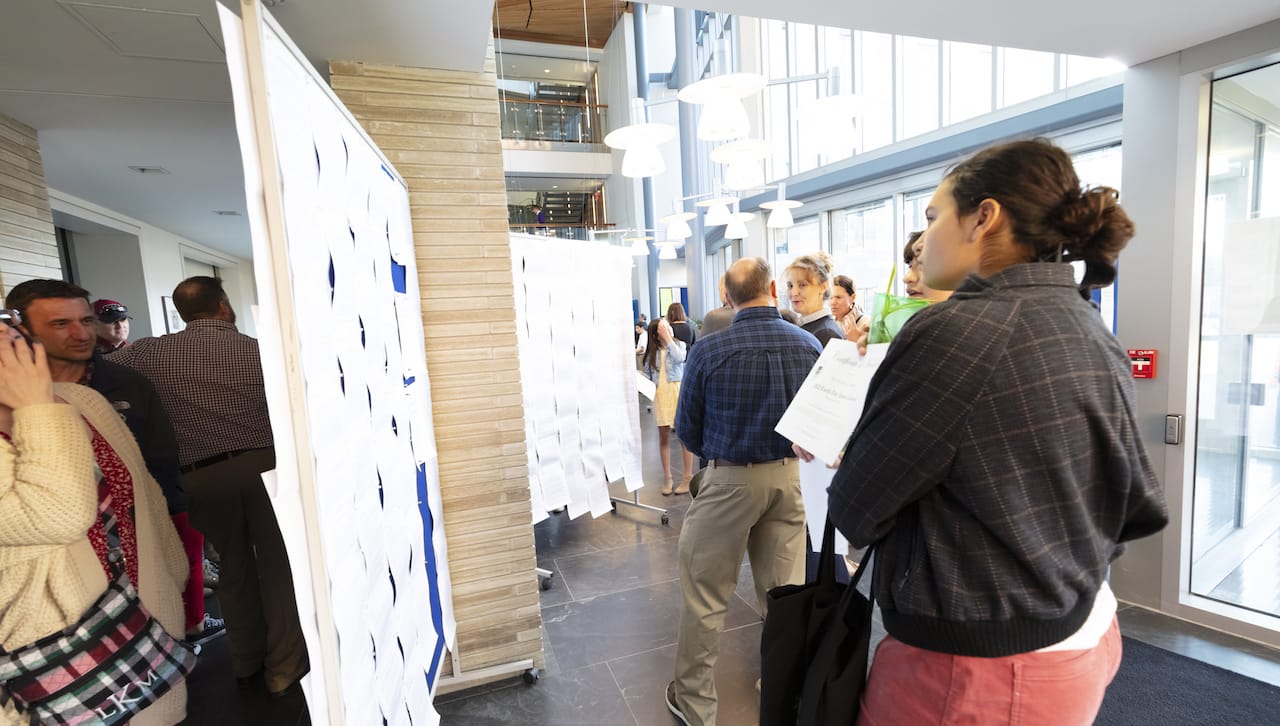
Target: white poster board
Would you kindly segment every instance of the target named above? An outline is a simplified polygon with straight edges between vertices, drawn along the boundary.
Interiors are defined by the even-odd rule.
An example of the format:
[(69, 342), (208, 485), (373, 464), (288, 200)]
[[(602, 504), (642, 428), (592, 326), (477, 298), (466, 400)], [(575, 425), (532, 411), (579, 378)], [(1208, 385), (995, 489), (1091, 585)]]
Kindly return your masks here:
[(241, 19), (220, 6), (243, 159), (260, 306), (258, 325), (278, 467), (267, 479), (289, 553), (312, 672), (303, 684), (314, 723), (438, 724), (431, 696), (454, 631), (425, 354), (406, 184), (271, 17), (252, 0), (245, 1)]
[(517, 336), (525, 412), (533, 522), (544, 520), (549, 510), (565, 507), (571, 518), (589, 512), (595, 517), (612, 510), (608, 483), (624, 478), (628, 492), (641, 488), (641, 444), (636, 390), (634, 340), (630, 293), (632, 258), (629, 251), (602, 243), (513, 234), (511, 242)]

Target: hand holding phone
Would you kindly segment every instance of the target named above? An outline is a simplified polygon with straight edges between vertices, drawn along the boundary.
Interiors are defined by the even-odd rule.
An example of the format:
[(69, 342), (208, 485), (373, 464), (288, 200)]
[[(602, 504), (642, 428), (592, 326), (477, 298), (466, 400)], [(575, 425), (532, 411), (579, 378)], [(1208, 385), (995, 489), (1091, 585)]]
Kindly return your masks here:
[(8, 325), (2, 328), (9, 344), (0, 341), (0, 404), (15, 410), (28, 405), (54, 402), (52, 379), (49, 370), (44, 346), (38, 343), (28, 344), (25, 333), (12, 322), (7, 320)]

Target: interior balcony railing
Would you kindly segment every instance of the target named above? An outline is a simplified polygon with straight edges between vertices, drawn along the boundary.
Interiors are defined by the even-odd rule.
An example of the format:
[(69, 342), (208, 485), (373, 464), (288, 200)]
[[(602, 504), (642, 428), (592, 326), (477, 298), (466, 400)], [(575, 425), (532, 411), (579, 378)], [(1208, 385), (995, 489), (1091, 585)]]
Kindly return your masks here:
[(501, 113), (501, 131), (503, 139), (568, 143), (601, 144), (605, 135), (607, 106), (603, 105), (557, 101), (515, 100), (507, 98), (500, 101)]
[(510, 232), (547, 236), (565, 239), (582, 240), (586, 241), (592, 239), (591, 232), (611, 230), (616, 226), (612, 223), (592, 225), (557, 223), (528, 223), (524, 224), (510, 224)]

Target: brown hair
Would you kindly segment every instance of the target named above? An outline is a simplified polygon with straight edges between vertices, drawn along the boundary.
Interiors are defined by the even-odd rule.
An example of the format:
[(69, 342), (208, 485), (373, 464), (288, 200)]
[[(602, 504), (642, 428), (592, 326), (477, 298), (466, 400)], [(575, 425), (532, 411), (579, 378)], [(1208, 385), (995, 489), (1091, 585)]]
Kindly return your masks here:
[(854, 294), (854, 282), (851, 277), (844, 275), (836, 275), (832, 280), (833, 285), (839, 286), (845, 290), (848, 295), (852, 297)]
[(647, 342), (644, 357), (644, 363), (647, 368), (651, 370), (657, 370), (658, 367), (656, 361), (658, 348), (660, 344), (660, 338), (658, 334), (658, 329), (662, 318), (659, 318), (649, 323), (647, 330)]
[(1115, 280), (1115, 260), (1136, 231), (1133, 224), (1118, 202), (1118, 191), (1109, 187), (1082, 188), (1070, 158), (1062, 149), (1043, 139), (1005, 143), (986, 149), (956, 166), (946, 177), (952, 184), (951, 192), (960, 215), (972, 214), (985, 199), (997, 200), (1009, 217), (1011, 233), (1015, 241), (1027, 248), (1032, 261), (1045, 262), (1083, 260), (1087, 266), (1083, 286), (1105, 286)]
[(184, 322), (191, 322), (195, 320), (210, 318), (218, 314), (222, 303), (227, 302), (228, 298), (219, 279), (205, 276), (193, 276), (179, 283), (173, 291), (172, 298), (175, 308)]
[(86, 290), (67, 281), (48, 279), (27, 280), (13, 287), (6, 299), (7, 307), (17, 310), (24, 320), (24, 325), (29, 306), (38, 299), (70, 299), (83, 298), (88, 305), (90, 293)]
[(682, 322), (687, 320), (687, 316), (681, 302), (673, 302), (668, 306), (666, 316), (670, 323)]
[(769, 294), (772, 275), (771, 269), (767, 261), (759, 256), (740, 260), (732, 264), (724, 277), (725, 292), (731, 304), (736, 306)]
[(923, 231), (914, 231), (909, 234), (907, 238), (906, 244), (903, 250), (903, 262), (909, 266), (914, 262), (916, 256), (915, 249), (915, 244), (923, 235)]
[(830, 298), (830, 284), (833, 262), (829, 255), (821, 251), (810, 254), (799, 256), (787, 266), (786, 271), (796, 270), (804, 270), (814, 282), (824, 288), (823, 299)]

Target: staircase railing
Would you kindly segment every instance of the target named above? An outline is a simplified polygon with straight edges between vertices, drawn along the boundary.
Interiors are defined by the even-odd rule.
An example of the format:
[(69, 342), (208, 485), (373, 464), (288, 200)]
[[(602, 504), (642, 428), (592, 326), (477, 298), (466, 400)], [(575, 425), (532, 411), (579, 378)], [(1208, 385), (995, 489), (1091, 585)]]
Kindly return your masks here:
[(504, 139), (598, 144), (603, 142), (607, 120), (607, 105), (550, 101), (518, 100), (506, 99), (500, 101), (501, 115), (501, 134)]

